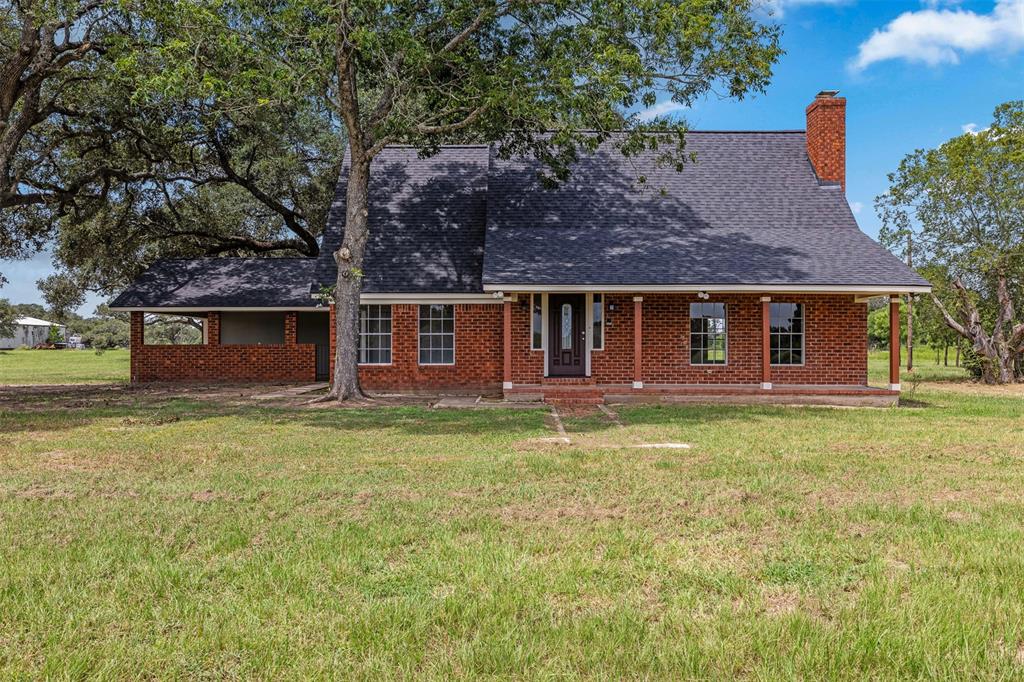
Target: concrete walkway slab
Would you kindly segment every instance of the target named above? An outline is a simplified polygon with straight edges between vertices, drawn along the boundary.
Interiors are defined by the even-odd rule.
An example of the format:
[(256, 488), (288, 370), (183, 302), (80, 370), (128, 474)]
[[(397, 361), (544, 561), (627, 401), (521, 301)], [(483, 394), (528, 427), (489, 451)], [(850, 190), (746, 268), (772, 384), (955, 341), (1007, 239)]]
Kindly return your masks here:
[(252, 400), (265, 400), (282, 399), (294, 397), (316, 391), (328, 389), (329, 385), (326, 381), (317, 383), (295, 386), (281, 387), (272, 392), (268, 393), (259, 394), (252, 396)]
[(481, 396), (450, 396), (442, 398), (432, 405), (435, 408), (473, 408), (478, 406), (481, 401)]

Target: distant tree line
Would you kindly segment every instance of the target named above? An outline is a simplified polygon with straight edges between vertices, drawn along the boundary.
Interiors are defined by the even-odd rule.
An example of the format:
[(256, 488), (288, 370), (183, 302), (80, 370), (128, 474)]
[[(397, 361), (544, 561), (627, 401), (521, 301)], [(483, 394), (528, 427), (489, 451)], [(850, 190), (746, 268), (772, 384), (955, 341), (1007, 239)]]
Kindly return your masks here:
[(914, 307), (915, 337), (948, 346), (951, 334), (964, 341), (971, 365), (979, 377), (987, 383), (1007, 383), (1024, 378), (1024, 101), (1011, 101), (996, 107), (991, 125), (980, 132), (962, 134), (931, 150), (918, 150), (904, 158), (897, 171), (889, 175), (890, 190), (876, 198), (876, 208), (884, 224), (880, 236), (883, 243), (902, 258), (912, 257), (915, 266), (934, 284), (934, 292)]
[[(92, 316), (83, 316), (73, 312), (62, 311), (58, 312), (40, 304), (11, 304), (7, 299), (0, 299), (0, 336), (12, 336), (14, 332), (14, 320), (20, 317), (33, 317), (52, 321), (66, 326), (65, 342), (70, 336), (79, 336), (84, 346), (100, 350), (128, 347), (130, 339), (130, 313), (111, 311), (106, 304), (98, 305)], [(146, 329), (146, 342), (150, 344), (197, 344), (203, 341), (201, 321), (191, 317), (170, 315), (147, 315), (145, 319)]]

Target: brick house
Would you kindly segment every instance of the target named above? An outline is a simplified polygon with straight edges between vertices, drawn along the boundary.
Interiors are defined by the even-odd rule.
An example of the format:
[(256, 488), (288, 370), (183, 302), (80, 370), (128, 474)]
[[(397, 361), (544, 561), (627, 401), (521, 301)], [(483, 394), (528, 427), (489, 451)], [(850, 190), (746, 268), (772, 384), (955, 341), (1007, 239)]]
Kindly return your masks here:
[[(756, 399), (799, 397), (895, 399), (899, 392), (898, 357), (894, 357), (888, 388), (867, 387), (867, 300), (930, 291), (929, 283), (860, 231), (845, 197), (845, 100), (826, 90), (806, 108), (807, 131), (732, 132), (696, 130), (687, 134), (687, 148), (696, 158), (681, 171), (658, 164), (654, 151), (626, 159), (614, 148), (616, 137), (575, 164), (571, 178), (556, 189), (542, 189), (533, 159), (503, 159), (489, 145), (451, 145), (426, 159), (403, 147), (388, 148), (374, 161), (371, 185), (371, 237), (364, 266), (359, 357), (361, 385), (370, 392), (503, 392), (507, 397), (599, 401), (604, 396), (751, 396)], [(333, 256), (343, 233), (345, 174), (343, 170), (318, 259), (220, 258), (158, 261), (111, 304), (132, 314), (131, 381), (309, 381), (328, 378), (333, 357), (332, 310), (320, 294), (337, 276)], [(205, 319), (203, 345), (163, 346), (145, 344), (143, 313), (188, 313)], [(892, 315), (892, 334), (898, 339), (899, 315)]]

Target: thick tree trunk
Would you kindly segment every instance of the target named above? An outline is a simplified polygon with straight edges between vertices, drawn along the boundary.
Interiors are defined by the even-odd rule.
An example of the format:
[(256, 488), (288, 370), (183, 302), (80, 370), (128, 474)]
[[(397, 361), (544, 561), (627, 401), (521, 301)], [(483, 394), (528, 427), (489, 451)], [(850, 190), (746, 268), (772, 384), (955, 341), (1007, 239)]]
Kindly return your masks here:
[[(1024, 341), (1024, 324), (1013, 325), (1015, 313), (1005, 276), (999, 275), (997, 279), (997, 297), (999, 304), (999, 311), (991, 333), (987, 332), (982, 325), (980, 314), (970, 297), (967, 289), (959, 278), (955, 278), (952, 283), (960, 298), (962, 321), (958, 321), (947, 310), (942, 302), (932, 293), (932, 298), (948, 326), (972, 344), (972, 348), (978, 356), (981, 366), (981, 380), (988, 384), (1002, 384), (1015, 382), (1014, 359)], [(1011, 330), (1007, 336), (1007, 326)]]
[(359, 385), (358, 370), (358, 324), (363, 262), (368, 235), (368, 222), (369, 160), (353, 153), (348, 176), (346, 194), (346, 220), (342, 245), (334, 255), (338, 268), (334, 297), (336, 312), (336, 353), (332, 388), (330, 395), (340, 401), (365, 398)]

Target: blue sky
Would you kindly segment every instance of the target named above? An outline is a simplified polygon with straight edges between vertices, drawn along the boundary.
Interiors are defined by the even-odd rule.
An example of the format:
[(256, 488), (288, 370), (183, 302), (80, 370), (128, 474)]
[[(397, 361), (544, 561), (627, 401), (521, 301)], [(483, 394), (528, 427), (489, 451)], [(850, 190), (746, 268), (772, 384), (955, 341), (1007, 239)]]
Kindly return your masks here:
[[(774, 20), (782, 24), (785, 54), (766, 93), (740, 102), (710, 98), (687, 111), (676, 110), (671, 103), (659, 103), (659, 112), (682, 116), (696, 129), (801, 129), (805, 127), (804, 108), (820, 89), (839, 89), (847, 99), (847, 194), (862, 229), (874, 238), (880, 226), (873, 209), (873, 198), (887, 188), (886, 174), (894, 170), (903, 156), (917, 148), (932, 147), (964, 131), (966, 126), (986, 127), (994, 107), (1005, 100), (1024, 98), (1024, 0), (989, 0), (984, 2), (848, 0), (773, 0)], [(14, 302), (40, 302), (34, 281), (53, 271), (45, 254), (18, 264), (0, 261), (0, 270), (10, 281), (0, 293)], [(100, 299), (92, 296), (79, 312), (89, 314)]]

